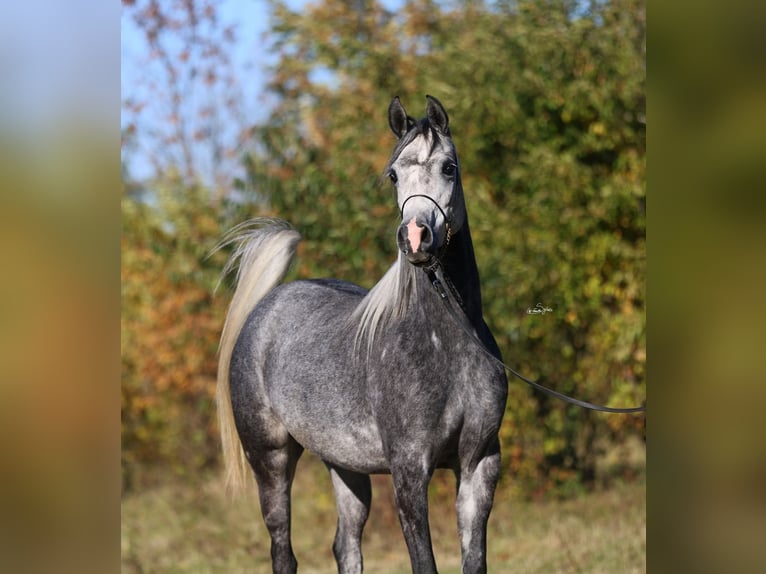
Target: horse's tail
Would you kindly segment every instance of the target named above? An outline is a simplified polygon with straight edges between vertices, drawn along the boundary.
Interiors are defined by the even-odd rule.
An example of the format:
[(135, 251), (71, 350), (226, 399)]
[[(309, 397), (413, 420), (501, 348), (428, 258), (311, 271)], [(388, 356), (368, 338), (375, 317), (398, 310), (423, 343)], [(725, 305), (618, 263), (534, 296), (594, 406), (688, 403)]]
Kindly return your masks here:
[(237, 267), (236, 288), (225, 321), (220, 341), (216, 399), (225, 471), (226, 487), (233, 493), (241, 492), (246, 486), (250, 468), (236, 431), (231, 400), (229, 376), (231, 358), (236, 341), (247, 318), (258, 302), (284, 278), (294, 257), (297, 244), (302, 237), (285, 221), (272, 219), (253, 219), (237, 226), (230, 231), (217, 246), (216, 250), (234, 243), (235, 248), (224, 269), (224, 276)]

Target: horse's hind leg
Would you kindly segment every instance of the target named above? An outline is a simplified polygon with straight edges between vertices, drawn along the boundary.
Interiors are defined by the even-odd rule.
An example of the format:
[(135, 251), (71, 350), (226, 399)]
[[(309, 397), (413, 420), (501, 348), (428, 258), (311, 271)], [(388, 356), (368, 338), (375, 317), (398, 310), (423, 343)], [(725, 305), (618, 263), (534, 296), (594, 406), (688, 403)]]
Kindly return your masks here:
[(339, 574), (362, 573), (361, 537), (364, 526), (368, 517), (371, 501), (371, 483), (368, 475), (360, 474), (336, 467), (328, 464), (335, 492), (338, 514), (338, 525), (333, 547), (334, 554), (337, 562)]
[(291, 488), (297, 464), (303, 448), (289, 436), (286, 444), (279, 448), (265, 448), (254, 450), (250, 458), (259, 489), (259, 497), (262, 515), (271, 537), (271, 550), (272, 566), (274, 574), (294, 574), (297, 570), (297, 562), (291, 544)]

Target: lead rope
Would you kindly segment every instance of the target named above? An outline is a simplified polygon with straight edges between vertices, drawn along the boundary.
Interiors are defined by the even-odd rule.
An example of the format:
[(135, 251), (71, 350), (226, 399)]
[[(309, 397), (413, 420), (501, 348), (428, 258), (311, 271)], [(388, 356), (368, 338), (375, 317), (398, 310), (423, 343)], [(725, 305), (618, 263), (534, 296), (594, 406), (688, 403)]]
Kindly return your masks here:
[[(537, 390), (574, 405), (591, 410), (612, 413), (634, 413), (647, 411), (645, 406), (626, 408), (617, 408), (604, 406), (577, 399), (546, 387), (525, 377), (496, 357), (488, 350), (467, 322), (465, 312), (458, 313), (455, 309), (441, 280), (437, 277), (436, 272), (440, 266), (439, 260), (434, 256), (432, 261), (423, 268), (430, 281), (444, 303), (449, 315), (478, 346), (488, 356), (515, 376)], [(449, 290), (461, 306), (462, 312), (462, 302), (459, 295), (446, 274), (441, 270)]]

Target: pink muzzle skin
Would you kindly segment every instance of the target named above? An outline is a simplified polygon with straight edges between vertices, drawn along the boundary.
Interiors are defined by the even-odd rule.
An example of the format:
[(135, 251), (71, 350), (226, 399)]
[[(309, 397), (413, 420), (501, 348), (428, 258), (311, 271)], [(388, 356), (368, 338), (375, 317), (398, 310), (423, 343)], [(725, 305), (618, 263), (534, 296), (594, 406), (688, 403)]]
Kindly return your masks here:
[(413, 253), (417, 253), (420, 246), (423, 231), (423, 227), (419, 226), (416, 222), (416, 218), (414, 216), (407, 225), (407, 229), (408, 239)]

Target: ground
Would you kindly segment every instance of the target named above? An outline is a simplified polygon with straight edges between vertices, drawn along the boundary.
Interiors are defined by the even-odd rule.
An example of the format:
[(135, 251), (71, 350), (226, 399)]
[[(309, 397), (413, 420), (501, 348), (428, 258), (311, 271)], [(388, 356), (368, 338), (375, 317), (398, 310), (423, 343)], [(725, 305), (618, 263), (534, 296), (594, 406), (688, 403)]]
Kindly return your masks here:
[[(609, 490), (586, 494), (570, 500), (534, 502), (513, 500), (502, 489), (497, 497), (489, 523), (488, 564), (489, 572), (546, 573), (641, 573), (646, 571), (645, 484), (639, 482), (617, 485)], [(192, 483), (179, 481), (146, 492), (126, 494), (122, 502), (122, 573), (211, 573), (270, 572), (269, 542), (254, 493), (235, 500), (227, 498), (218, 474)], [(298, 468), (293, 497), (293, 542), (300, 572), (321, 574), (337, 572), (331, 548), (336, 518), (331, 482), (319, 460), (305, 454)], [(389, 476), (373, 477), (373, 506), (363, 542), (365, 573), (380, 574), (410, 573), (409, 561), (393, 504)], [(432, 491), (430, 520), (437, 564), (441, 573), (460, 573), (460, 555), (452, 493), (446, 493), (447, 477), (441, 477), (441, 487)]]

